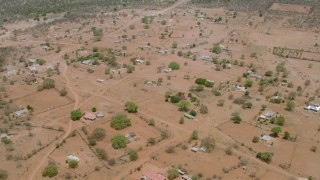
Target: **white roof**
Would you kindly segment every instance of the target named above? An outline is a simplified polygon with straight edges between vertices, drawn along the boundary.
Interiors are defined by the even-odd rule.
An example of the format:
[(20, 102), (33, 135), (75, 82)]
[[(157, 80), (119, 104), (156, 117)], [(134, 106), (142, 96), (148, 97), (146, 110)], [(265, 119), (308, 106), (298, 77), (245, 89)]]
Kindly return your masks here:
[(70, 156), (67, 156), (67, 160), (72, 160), (77, 161), (81, 160), (76, 156), (72, 155), (68, 155)]
[(8, 138), (8, 135), (6, 134), (2, 134), (1, 133), (0, 138)]
[(261, 139), (267, 142), (269, 142), (272, 138), (268, 135), (263, 135)]

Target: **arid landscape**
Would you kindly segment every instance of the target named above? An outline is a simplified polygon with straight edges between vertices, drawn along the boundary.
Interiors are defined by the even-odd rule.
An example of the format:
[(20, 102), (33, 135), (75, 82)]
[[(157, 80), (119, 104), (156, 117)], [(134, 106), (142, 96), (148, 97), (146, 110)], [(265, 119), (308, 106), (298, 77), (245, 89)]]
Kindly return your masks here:
[(157, 0), (91, 1), (51, 1), (46, 5), (37, 0), (21, 1), (15, 0), (1, 4), (0, 31), (0, 136), (0, 180), (76, 179), (155, 180), (173, 179), (196, 180), (231, 180), (236, 179), (273, 180), (320, 180), (320, 174), (320, 105), (320, 3), (316, 1), (265, 1), (213, 0)]

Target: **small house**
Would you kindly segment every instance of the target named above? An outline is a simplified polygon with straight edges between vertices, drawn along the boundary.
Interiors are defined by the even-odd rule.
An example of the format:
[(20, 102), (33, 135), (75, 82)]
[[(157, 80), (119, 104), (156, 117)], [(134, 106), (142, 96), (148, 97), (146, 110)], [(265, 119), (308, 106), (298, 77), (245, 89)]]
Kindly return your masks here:
[(192, 178), (190, 178), (190, 177), (186, 175), (182, 175), (181, 178), (183, 180), (192, 180)]
[(100, 79), (96, 79), (97, 82), (102, 83), (106, 80)]
[(166, 68), (165, 67), (164, 72), (168, 73), (172, 72), (172, 69), (170, 68)]
[(98, 112), (96, 115), (97, 118), (103, 118), (104, 116), (103, 112)]
[(181, 175), (185, 175), (186, 173), (180, 169), (177, 169), (178, 173)]
[(6, 134), (0, 134), (0, 139), (4, 138), (8, 138), (10, 137)]
[(202, 60), (207, 61), (211, 61), (211, 57), (206, 55), (204, 55), (199, 58)]
[(134, 62), (137, 64), (143, 64), (144, 62), (144, 61), (140, 59), (136, 59)]
[(265, 120), (263, 121), (269, 120), (275, 116), (277, 114), (271, 111), (269, 111), (265, 113), (258, 118), (263, 120)]
[(68, 155), (70, 156), (67, 156), (67, 161), (75, 161), (79, 162), (80, 159), (76, 156), (72, 155)]
[(190, 115), (189, 113), (185, 113), (184, 116), (189, 119), (194, 119), (194, 116)]
[(81, 64), (87, 65), (91, 66), (92, 64), (91, 60), (84, 60), (86, 61), (82, 61)]
[(27, 114), (28, 112), (28, 110), (27, 109), (23, 109), (21, 110), (15, 111), (13, 114), (18, 117), (24, 114)]
[(92, 121), (96, 119), (96, 115), (92, 113), (87, 113), (84, 115), (84, 119), (87, 120), (88, 120)]
[(142, 176), (141, 175), (141, 180), (166, 180), (166, 176), (162, 175), (164, 174), (156, 173), (148, 173), (146, 174)]
[(196, 152), (195, 153), (199, 151), (199, 148), (195, 146), (194, 145), (191, 149), (192, 152)]
[(310, 104), (304, 107), (305, 110), (311, 110), (316, 112), (320, 111), (320, 105), (314, 104)]
[(272, 139), (272, 137), (268, 135), (265, 134), (264, 133), (261, 137), (262, 140), (266, 142), (270, 142)]

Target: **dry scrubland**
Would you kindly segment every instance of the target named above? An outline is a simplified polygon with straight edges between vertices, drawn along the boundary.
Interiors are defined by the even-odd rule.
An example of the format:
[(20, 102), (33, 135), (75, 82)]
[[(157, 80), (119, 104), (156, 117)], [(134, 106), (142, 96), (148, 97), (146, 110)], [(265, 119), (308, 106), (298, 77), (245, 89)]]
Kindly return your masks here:
[[(257, 3), (257, 9), (253, 11), (251, 6), (235, 8), (237, 1), (230, 1), (230, 5), (208, 1), (180, 1), (163, 2), (163, 8), (158, 6), (140, 7), (136, 4), (115, 6), (97, 13), (91, 12), (83, 16), (76, 15), (81, 6), (75, 6), (68, 14), (64, 14), (63, 4), (59, 5), (59, 11), (26, 20), (6, 18), (0, 29), (1, 91), (1, 108), (0, 179), (137, 179), (150, 173), (159, 173), (170, 179), (182, 179), (177, 169), (182, 170), (191, 179), (296, 179), (300, 177), (311, 179), (320, 179), (319, 150), (320, 127), (319, 112), (305, 109), (307, 105), (320, 105), (320, 39), (316, 15), (319, 10), (311, 4), (298, 4), (272, 3), (267, 6)], [(77, 156), (76, 160), (66, 159), (70, 155)], [(100, 111), (104, 117), (95, 117)], [(114, 121), (120, 113), (119, 123)], [(263, 116), (267, 112), (273, 112), (269, 115)], [(8, 9), (13, 4), (7, 3)]]

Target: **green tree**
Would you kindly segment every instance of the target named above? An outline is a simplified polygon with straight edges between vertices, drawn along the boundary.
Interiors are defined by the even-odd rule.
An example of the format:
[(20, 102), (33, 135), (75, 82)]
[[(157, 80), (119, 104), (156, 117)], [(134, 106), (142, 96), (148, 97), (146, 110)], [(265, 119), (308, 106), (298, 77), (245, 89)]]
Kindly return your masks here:
[(253, 143), (258, 143), (260, 139), (258, 136), (254, 136), (252, 140)]
[(273, 75), (273, 72), (269, 70), (270, 71), (266, 71), (265, 74), (265, 76), (270, 77)]
[(125, 106), (128, 112), (131, 113), (136, 113), (138, 108), (138, 104), (137, 106), (136, 103), (129, 101), (125, 103)]
[(138, 159), (138, 153), (137, 152), (133, 150), (129, 150), (128, 153), (129, 157), (131, 161), (134, 161)]
[(205, 114), (208, 113), (208, 107), (206, 105), (202, 104), (201, 103), (200, 108), (199, 110), (201, 114)]
[(286, 105), (286, 107), (287, 105), (286, 110), (291, 111), (293, 111), (295, 107), (295, 105), (294, 101), (288, 101)]
[(93, 47), (92, 51), (94, 52), (98, 52), (98, 48), (97, 47)]
[(189, 105), (190, 107), (190, 102), (186, 100), (183, 100), (179, 102), (178, 107), (179, 105), (179, 110), (182, 111), (188, 111)]
[(59, 93), (60, 93), (60, 96), (66, 96), (67, 94), (67, 92), (65, 88), (64, 88), (62, 89), (61, 89)]
[(179, 121), (179, 124), (184, 124), (184, 118), (182, 116)]
[(111, 120), (110, 125), (113, 128), (117, 130), (120, 130), (125, 128), (129, 126), (131, 126), (131, 122), (130, 118), (128, 118), (126, 114), (119, 113), (119, 114), (114, 115)]
[(208, 136), (202, 139), (201, 140), (201, 147), (205, 147), (206, 148), (208, 152), (212, 151), (215, 147), (216, 146), (215, 139), (210, 136)]
[(170, 62), (168, 66), (170, 68), (173, 70), (178, 70), (180, 68), (180, 64), (174, 61), (172, 62)]
[(96, 148), (96, 152), (98, 156), (98, 158), (104, 160), (108, 160), (108, 156), (105, 150), (101, 148)]
[(191, 110), (189, 113), (190, 115), (195, 116), (197, 115), (197, 112), (195, 110)]
[(198, 130), (194, 130), (192, 133), (190, 138), (193, 140), (198, 140)]
[(7, 180), (8, 178), (8, 172), (6, 170), (0, 169), (0, 180)]
[(206, 79), (202, 78), (197, 78), (195, 81), (196, 84), (205, 85), (205, 83), (208, 81)]
[(123, 135), (117, 134), (118, 135), (114, 135), (111, 140), (112, 144), (112, 146), (114, 149), (118, 149), (125, 148), (128, 142), (127, 138)]
[(68, 161), (69, 167), (70, 168), (74, 169), (78, 167), (78, 161), (76, 160), (70, 160)]
[(100, 128), (96, 128), (96, 130), (95, 128), (91, 135), (92, 140), (93, 139), (96, 139), (98, 141), (102, 141), (105, 137), (106, 136), (105, 133), (105, 129)]
[(179, 173), (176, 169), (172, 168), (167, 171), (168, 175), (168, 179), (171, 180), (173, 180), (177, 178), (178, 176), (179, 178)]
[(58, 173), (58, 169), (56, 165), (54, 164), (49, 164), (49, 166), (48, 164), (42, 172), (42, 176), (47, 177), (51, 177), (49, 178), (56, 176)]
[(277, 124), (281, 126), (283, 126), (285, 122), (285, 118), (282, 116), (281, 116), (277, 118)]
[(240, 116), (239, 115), (235, 115), (237, 116), (232, 117), (232, 121), (233, 119), (234, 123), (239, 124), (240, 124), (240, 123), (242, 120)]
[(97, 111), (96, 107), (94, 107), (90, 110), (93, 112), (96, 112)]
[(251, 87), (252, 87), (253, 83), (253, 81), (251, 80), (246, 80), (244, 85), (246, 88)]
[(177, 48), (178, 45), (177, 42), (173, 42), (172, 44), (172, 48)]
[(221, 48), (219, 44), (214, 44), (212, 48), (212, 52), (217, 54), (221, 53)]
[(55, 81), (54, 80), (50, 78), (47, 78), (43, 81), (42, 86), (44, 89), (50, 89), (55, 87)]
[(274, 135), (275, 137), (279, 137), (278, 136), (282, 131), (281, 127), (278, 126), (273, 128), (272, 127), (271, 131)]
[(259, 152), (258, 154), (257, 152), (256, 158), (261, 159), (259, 160), (263, 161), (267, 163), (270, 163), (272, 160), (273, 153), (269, 152)]
[(83, 113), (80, 109), (76, 110), (75, 110), (71, 112), (71, 118), (73, 121), (78, 120), (82, 117)]
[(285, 130), (283, 139), (288, 140), (292, 139), (291, 138), (290, 134), (287, 130), (286, 132)]

